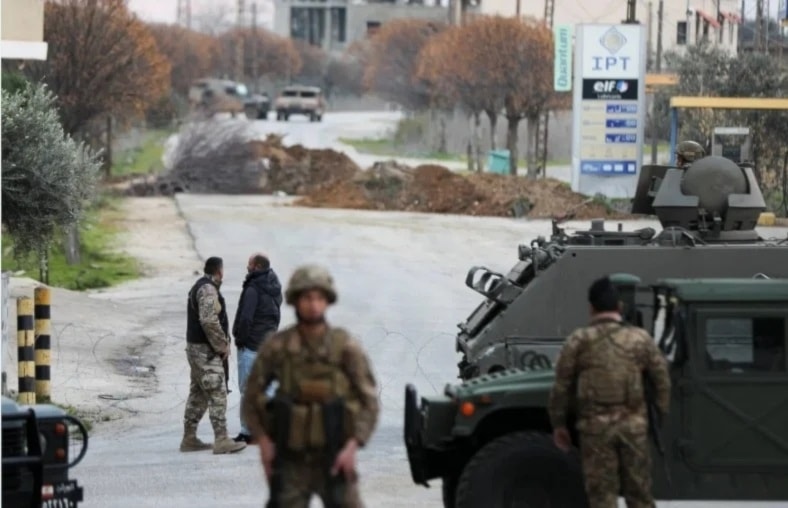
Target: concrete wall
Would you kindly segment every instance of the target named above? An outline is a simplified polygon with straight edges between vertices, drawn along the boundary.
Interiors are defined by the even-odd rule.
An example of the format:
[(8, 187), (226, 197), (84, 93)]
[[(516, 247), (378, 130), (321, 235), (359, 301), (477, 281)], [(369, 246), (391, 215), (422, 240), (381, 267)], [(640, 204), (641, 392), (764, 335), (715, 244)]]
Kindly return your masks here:
[[(712, 0), (663, 0), (663, 51), (674, 50), (681, 51), (684, 46), (677, 43), (678, 22), (682, 21), (687, 22), (688, 28), (687, 43), (696, 43), (696, 20), (700, 21), (701, 32), (705, 22), (699, 11), (717, 18), (716, 2)], [(620, 23), (626, 16), (626, 2), (603, 2), (599, 0), (562, 0), (557, 4), (554, 14), (554, 24), (566, 24), (595, 23), (608, 24)], [(658, 28), (658, 12), (659, 0), (653, 0), (649, 2), (637, 2), (636, 18), (639, 22), (649, 27), (652, 35), (651, 53), (655, 53)], [(738, 39), (738, 25), (725, 18), (719, 29), (709, 26), (709, 36), (714, 42), (735, 53)], [(516, 0), (482, 0), (478, 13), (490, 15), (516, 16)], [(534, 17), (540, 19), (544, 19), (544, 2), (531, 2), (520, 0), (520, 15)], [(740, 14), (741, 5), (738, 0), (720, 0), (720, 10), (725, 13)], [(691, 14), (687, 14), (688, 8), (695, 11)], [(722, 41), (719, 40), (719, 31), (722, 31)]]

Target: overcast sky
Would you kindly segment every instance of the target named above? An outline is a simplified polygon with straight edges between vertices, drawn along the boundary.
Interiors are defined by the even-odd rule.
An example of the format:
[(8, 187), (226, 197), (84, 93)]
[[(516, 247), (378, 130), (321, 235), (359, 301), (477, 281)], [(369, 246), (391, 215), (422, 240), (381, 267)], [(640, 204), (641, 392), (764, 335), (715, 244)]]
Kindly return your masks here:
[[(176, 22), (177, 0), (129, 0), (130, 7), (143, 19), (147, 21), (152, 21), (172, 23)], [(225, 9), (227, 17), (232, 19), (237, 0), (192, 0), (192, 14), (193, 18), (199, 17), (201, 13), (212, 16)], [(261, 25), (271, 21), (272, 17), (273, 2), (269, 0), (257, 0), (259, 16)], [(745, 0), (745, 16), (753, 19), (755, 12), (756, 0)], [(773, 16), (776, 16), (779, 0), (765, 0), (768, 4)], [(246, 0), (247, 10), (249, 10), (253, 0)], [(560, 7), (561, 0), (557, 0), (556, 4)]]

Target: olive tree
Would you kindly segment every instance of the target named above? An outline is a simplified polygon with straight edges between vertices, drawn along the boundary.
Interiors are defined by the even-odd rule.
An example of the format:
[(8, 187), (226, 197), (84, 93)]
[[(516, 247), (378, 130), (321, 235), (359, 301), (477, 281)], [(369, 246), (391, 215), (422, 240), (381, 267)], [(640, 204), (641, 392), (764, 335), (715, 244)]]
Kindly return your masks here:
[(55, 105), (55, 96), (42, 85), (29, 84), (16, 92), (2, 91), (2, 224), (14, 238), (14, 255), (20, 257), (35, 253), (40, 261), (40, 279), (46, 283), (48, 267), (48, 250), (57, 230), (77, 224), (93, 192), (100, 167), (97, 155), (82, 143), (77, 143), (64, 133)]

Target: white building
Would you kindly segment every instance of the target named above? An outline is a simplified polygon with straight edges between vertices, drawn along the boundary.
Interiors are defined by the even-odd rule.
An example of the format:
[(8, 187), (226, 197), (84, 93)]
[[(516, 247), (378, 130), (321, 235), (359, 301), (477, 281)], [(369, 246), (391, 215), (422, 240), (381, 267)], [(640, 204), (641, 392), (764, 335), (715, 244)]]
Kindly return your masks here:
[(44, 0), (2, 0), (1, 23), (2, 39), (1, 50), (3, 59), (23, 59), (46, 60), (48, 45), (43, 39), (44, 21)]
[[(697, 43), (706, 38), (713, 43), (735, 53), (738, 45), (738, 28), (741, 22), (738, 13), (741, 7), (740, 0), (719, 0), (719, 11), (715, 0), (663, 0), (662, 33), (662, 52), (674, 50), (679, 52), (689, 44)], [(626, 2), (621, 0), (554, 0), (554, 25), (562, 24), (599, 23), (606, 24), (621, 23), (626, 17)], [(531, 16), (542, 20), (545, 15), (545, 1), (536, 2), (525, 0), (480, 0), (480, 7), (475, 11), (482, 14), (491, 15), (516, 16), (518, 7), (522, 16)], [(636, 19), (649, 29), (649, 45), (651, 59), (656, 53), (658, 29), (658, 18), (659, 0), (646, 1), (639, 0), (636, 9)]]

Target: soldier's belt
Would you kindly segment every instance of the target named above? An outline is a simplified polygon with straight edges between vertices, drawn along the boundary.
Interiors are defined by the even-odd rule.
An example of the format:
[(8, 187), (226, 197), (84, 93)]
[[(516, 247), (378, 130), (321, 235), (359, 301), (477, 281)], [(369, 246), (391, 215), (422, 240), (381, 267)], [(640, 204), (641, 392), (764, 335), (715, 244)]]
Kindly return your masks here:
[(331, 383), (323, 380), (303, 380), (298, 383), (298, 392), (297, 403), (309, 404), (316, 403), (324, 403), (328, 402), (335, 397)]

